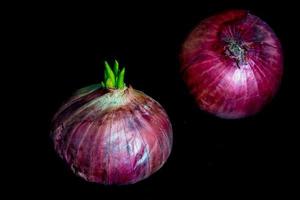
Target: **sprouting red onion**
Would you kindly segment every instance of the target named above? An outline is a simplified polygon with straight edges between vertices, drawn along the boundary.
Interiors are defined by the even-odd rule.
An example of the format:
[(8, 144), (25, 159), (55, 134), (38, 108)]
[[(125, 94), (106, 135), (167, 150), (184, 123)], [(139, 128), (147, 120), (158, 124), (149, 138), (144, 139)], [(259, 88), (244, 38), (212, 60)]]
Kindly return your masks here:
[(146, 178), (159, 169), (165, 162), (169, 156), (172, 146), (172, 128), (168, 116), (160, 104), (153, 99), (142, 92), (121, 84), (117, 87), (118, 69), (114, 78), (117, 82), (112, 84), (110, 79), (113, 74), (106, 73), (106, 83), (93, 85), (80, 90), (73, 95), (60, 109), (54, 117), (52, 136), (55, 148), (61, 158), (66, 161), (74, 173), (90, 182), (95, 182), (103, 184), (131, 184)]
[(181, 54), (181, 69), (184, 81), (201, 109), (223, 118), (240, 118), (254, 114), (261, 110), (264, 105), (273, 97), (279, 86), (283, 71), (283, 60), (280, 42), (270, 27), (263, 21), (259, 18), (243, 10), (229, 10), (203, 20), (190, 34), (184, 43)]

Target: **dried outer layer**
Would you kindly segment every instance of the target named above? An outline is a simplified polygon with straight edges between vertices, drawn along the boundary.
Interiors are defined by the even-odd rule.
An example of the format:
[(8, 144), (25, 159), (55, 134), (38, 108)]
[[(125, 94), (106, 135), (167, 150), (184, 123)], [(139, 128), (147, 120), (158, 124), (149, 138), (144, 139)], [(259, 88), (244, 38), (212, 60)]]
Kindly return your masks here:
[(172, 128), (170, 122), (166, 113), (159, 103), (145, 94), (130, 87), (116, 90), (100, 89), (97, 84), (80, 90), (69, 100), (65, 103), (54, 117), (52, 137), (54, 142), (55, 149), (58, 153), (70, 166), (74, 173), (88, 181), (106, 184), (128, 184), (137, 182), (147, 177), (159, 169), (167, 159), (171, 151), (172, 143)]
[(181, 56), (181, 69), (183, 77), (190, 91), (195, 98), (199, 106), (204, 110), (223, 118), (239, 118), (254, 114), (260, 110), (271, 98), (276, 92), (281, 80), (283, 69), (283, 62), (281, 46), (279, 40), (269, 26), (263, 21), (257, 17), (243, 10), (229, 10), (203, 20), (190, 34), (183, 45)]

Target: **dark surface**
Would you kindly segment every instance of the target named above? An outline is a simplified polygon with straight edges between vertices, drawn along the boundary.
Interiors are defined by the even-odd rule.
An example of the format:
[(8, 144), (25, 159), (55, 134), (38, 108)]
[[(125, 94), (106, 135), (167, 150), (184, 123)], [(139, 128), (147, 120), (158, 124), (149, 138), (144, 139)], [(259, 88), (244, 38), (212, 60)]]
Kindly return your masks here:
[[(299, 68), (295, 58), (296, 42), (291, 39), (295, 34), (296, 17), (291, 4), (270, 3), (259, 1), (209, 1), (212, 3), (184, 3), (149, 3), (121, 4), (114, 2), (110, 4), (87, 5), (75, 4), (31, 5), (39, 8), (26, 11), (24, 16), (20, 16), (21, 28), (24, 32), (25, 52), (31, 54), (27, 57), (32, 59), (26, 68), (21, 69), (17, 75), (27, 80), (26, 90), (20, 92), (28, 106), (28, 114), (22, 115), (28, 127), (25, 138), (30, 142), (24, 143), (22, 138), (17, 141), (23, 145), (18, 158), (18, 171), (24, 179), (11, 183), (23, 189), (25, 193), (36, 195), (42, 192), (43, 196), (93, 197), (99, 199), (106, 197), (141, 197), (179, 194), (186, 195), (195, 195), (200, 198), (217, 194), (222, 195), (224, 190), (228, 192), (247, 191), (245, 194), (261, 191), (279, 192), (287, 184), (294, 161), (291, 155), (295, 148), (292, 144), (292, 135), (298, 132), (291, 129), (297, 118), (293, 117), (295, 98), (292, 93), (297, 89), (294, 68)], [(161, 103), (169, 115), (174, 128), (174, 143), (173, 150), (169, 159), (162, 169), (148, 179), (134, 185), (109, 187), (88, 183), (73, 175), (54, 152), (49, 136), (50, 122), (53, 115), (62, 103), (77, 89), (101, 81), (103, 76), (104, 60), (112, 61), (116, 57), (122, 66), (127, 66), (126, 82), (135, 88), (141, 90)], [(243, 8), (258, 16), (269, 24), (282, 42), (284, 53), (284, 75), (281, 88), (271, 103), (255, 116), (239, 120), (223, 120), (207, 114), (198, 109), (180, 77), (178, 55), (180, 47), (186, 36), (202, 19), (226, 8)], [(24, 129), (20, 134), (25, 134)]]

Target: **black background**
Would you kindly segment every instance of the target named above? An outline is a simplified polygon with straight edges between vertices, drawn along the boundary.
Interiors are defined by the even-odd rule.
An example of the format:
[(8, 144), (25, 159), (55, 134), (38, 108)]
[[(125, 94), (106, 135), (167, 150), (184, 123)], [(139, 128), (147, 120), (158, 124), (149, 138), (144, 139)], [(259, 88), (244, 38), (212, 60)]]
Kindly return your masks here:
[[(235, 193), (244, 190), (246, 195), (258, 191), (279, 192), (289, 183), (288, 178), (293, 177), (291, 172), (294, 160), (291, 155), (295, 148), (292, 144), (292, 135), (298, 132), (292, 128), (297, 118), (293, 117), (295, 97), (294, 93), (299, 90), (296, 83), (296, 50), (296, 12), (296, 6), (286, 1), (279, 3), (267, 1), (209, 1), (209, 3), (187, 1), (164, 3), (153, 2), (123, 3), (113, 1), (109, 3), (89, 4), (72, 3), (68, 4), (29, 4), (17, 20), (20, 24), (19, 35), (20, 39), (25, 41), (21, 53), (27, 55), (28, 66), (20, 67), (16, 76), (26, 80), (26, 90), (19, 90), (18, 94), (23, 97), (23, 103), (29, 106), (26, 114), (22, 113), (22, 119), (28, 127), (28, 131), (22, 131), (18, 141), (22, 147), (21, 154), (18, 153), (18, 171), (22, 176), (21, 181), (14, 180), (12, 184), (21, 188), (28, 194), (61, 196), (105, 198), (120, 197), (154, 197), (159, 198), (160, 194), (173, 195), (195, 195), (200, 198), (217, 194), (222, 195), (224, 191)], [(156, 99), (166, 110), (171, 120), (174, 131), (174, 144), (172, 154), (163, 168), (149, 178), (134, 185), (122, 186), (103, 186), (86, 182), (72, 174), (67, 167), (54, 152), (49, 135), (51, 118), (60, 105), (77, 89), (101, 81), (103, 76), (103, 60), (111, 61), (116, 58), (127, 69), (126, 83)], [(188, 33), (203, 19), (215, 13), (230, 8), (243, 8), (260, 17), (269, 24), (282, 42), (284, 53), (284, 76), (280, 90), (271, 103), (257, 115), (239, 120), (227, 120), (216, 118), (198, 109), (180, 77), (178, 56), (181, 45)], [(23, 83), (17, 82), (18, 87)]]

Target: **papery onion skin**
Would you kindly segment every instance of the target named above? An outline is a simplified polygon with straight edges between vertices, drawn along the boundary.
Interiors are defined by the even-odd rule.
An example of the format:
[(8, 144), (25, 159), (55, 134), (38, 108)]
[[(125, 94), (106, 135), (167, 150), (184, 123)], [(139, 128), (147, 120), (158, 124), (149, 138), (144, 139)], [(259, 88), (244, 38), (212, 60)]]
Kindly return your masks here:
[(53, 126), (52, 137), (55, 149), (61, 158), (66, 161), (74, 173), (88, 181), (104, 184), (131, 184), (146, 178), (159, 169), (165, 162), (170, 154), (172, 146), (172, 126), (166, 113), (160, 104), (150, 97), (145, 94), (130, 87), (126, 87), (123, 89), (104, 89), (99, 87), (99, 85), (93, 85), (78, 91), (69, 101), (64, 104), (55, 116), (53, 122)]
[(279, 40), (269, 26), (259, 18), (244, 10), (228, 10), (203, 20), (189, 35), (183, 45), (180, 57), (181, 63), (181, 72), (185, 83), (201, 109), (220, 117), (229, 119), (240, 118), (252, 115), (260, 111), (266, 103), (270, 101), (278, 89), (280, 84), (283, 71), (283, 59), (281, 45)]

